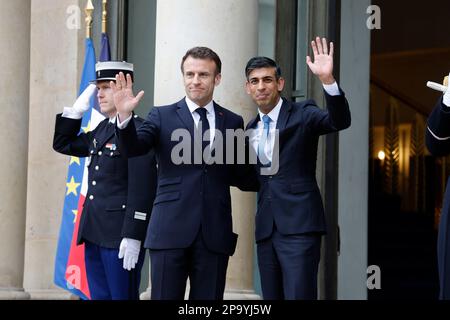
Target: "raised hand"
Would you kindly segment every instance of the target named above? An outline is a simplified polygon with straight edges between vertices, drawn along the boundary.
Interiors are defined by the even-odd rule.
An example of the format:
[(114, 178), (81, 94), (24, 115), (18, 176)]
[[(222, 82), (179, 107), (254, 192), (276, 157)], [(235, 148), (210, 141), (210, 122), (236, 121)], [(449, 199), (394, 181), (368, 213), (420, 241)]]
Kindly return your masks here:
[(116, 108), (122, 121), (129, 117), (138, 104), (144, 95), (144, 91), (140, 91), (137, 96), (134, 96), (132, 88), (133, 85), (131, 77), (128, 73), (125, 80), (125, 74), (121, 71), (116, 77), (116, 82), (111, 81), (110, 86), (113, 92), (114, 102)]
[(96, 85), (92, 84), (91, 84), (87, 86), (87, 87), (77, 99), (73, 105), (73, 110), (78, 113), (82, 116), (84, 112), (86, 112), (90, 107), (90, 102), (91, 98), (95, 95), (96, 91)]
[(314, 57), (314, 63), (309, 56), (306, 57), (306, 61), (312, 73), (318, 77), (323, 84), (331, 84), (335, 82), (333, 75), (333, 60), (334, 46), (332, 42), (330, 42), (330, 47), (328, 51), (327, 39), (323, 38), (322, 37), (322, 41), (319, 37), (316, 37), (316, 40), (311, 42), (311, 46), (313, 51)]

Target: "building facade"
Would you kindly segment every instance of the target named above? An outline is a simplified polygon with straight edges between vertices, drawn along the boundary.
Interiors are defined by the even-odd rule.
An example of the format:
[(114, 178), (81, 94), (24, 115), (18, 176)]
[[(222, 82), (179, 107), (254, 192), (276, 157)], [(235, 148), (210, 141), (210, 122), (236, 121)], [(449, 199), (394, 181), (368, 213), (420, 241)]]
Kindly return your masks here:
[[(324, 101), (321, 85), (307, 70), (305, 58), (310, 51), (309, 42), (317, 35), (327, 37), (336, 43), (335, 75), (348, 98), (352, 114), (352, 127), (341, 133), (321, 138), (317, 174), (326, 209), (329, 233), (324, 237), (319, 280), (320, 299), (367, 299), (367, 240), (369, 96), (370, 60), (370, 31), (367, 26), (369, 0), (151, 0), (108, 0), (108, 32), (111, 42), (113, 60), (128, 60), (135, 64), (136, 90), (145, 89), (146, 95), (137, 112), (144, 117), (152, 106), (164, 105), (184, 97), (180, 67), (181, 58), (189, 48), (200, 45), (212, 47), (223, 61), (222, 82), (215, 92), (215, 101), (243, 116), (247, 122), (256, 114), (256, 108), (244, 90), (244, 67), (250, 56), (263, 55), (275, 58), (280, 64), (288, 84), (284, 95), (294, 101), (312, 97), (322, 106)], [(0, 104), (4, 114), (0, 123), (3, 156), (0, 161), (0, 250), (6, 259), (0, 259), (0, 299), (69, 299), (71, 295), (53, 285), (53, 269), (64, 198), (68, 159), (52, 150), (55, 115), (75, 101), (83, 65), (85, 28), (84, 17), (85, 0), (0, 0), (0, 44), (4, 57), (0, 63), (5, 75), (0, 81)], [(239, 236), (237, 251), (230, 260), (227, 277), (226, 298), (239, 299), (258, 299), (260, 291), (254, 244), (254, 219), (256, 196), (234, 189), (232, 193), (234, 230)], [(95, 0), (94, 38), (99, 54), (102, 0)], [(143, 276), (142, 299), (148, 298), (151, 287), (147, 274)]]

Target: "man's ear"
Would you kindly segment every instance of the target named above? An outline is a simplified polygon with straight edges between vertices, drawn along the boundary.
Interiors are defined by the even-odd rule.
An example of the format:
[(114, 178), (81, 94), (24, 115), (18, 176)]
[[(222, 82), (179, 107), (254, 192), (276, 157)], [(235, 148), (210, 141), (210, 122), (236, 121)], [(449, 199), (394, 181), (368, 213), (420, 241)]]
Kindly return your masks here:
[(215, 78), (215, 86), (218, 86), (220, 84), (221, 80), (221, 75), (220, 73), (216, 75)]
[(285, 79), (282, 77), (280, 77), (277, 82), (277, 88), (279, 92), (283, 91), (285, 83)]
[(244, 85), (245, 89), (247, 94), (250, 95), (251, 93), (250, 88), (250, 84), (247, 80)]

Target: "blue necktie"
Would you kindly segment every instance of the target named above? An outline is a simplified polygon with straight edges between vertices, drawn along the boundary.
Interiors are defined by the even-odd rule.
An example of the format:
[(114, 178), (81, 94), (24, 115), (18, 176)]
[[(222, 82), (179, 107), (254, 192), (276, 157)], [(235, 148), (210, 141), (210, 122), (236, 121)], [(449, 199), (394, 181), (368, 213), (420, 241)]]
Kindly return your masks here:
[(200, 115), (200, 119), (199, 126), (201, 122), (202, 128), (202, 146), (204, 151), (207, 146), (208, 146), (210, 142), (209, 139), (207, 140), (204, 139), (204, 135), (206, 131), (210, 129), (209, 123), (207, 117), (207, 110), (204, 108), (197, 108), (195, 111)]
[(270, 161), (267, 157), (265, 153), (265, 147), (269, 133), (269, 131), (271, 119), (269, 116), (265, 115), (261, 118), (264, 124), (263, 132), (260, 138), (258, 146), (258, 156), (260, 160), (261, 163), (266, 166), (270, 166)]

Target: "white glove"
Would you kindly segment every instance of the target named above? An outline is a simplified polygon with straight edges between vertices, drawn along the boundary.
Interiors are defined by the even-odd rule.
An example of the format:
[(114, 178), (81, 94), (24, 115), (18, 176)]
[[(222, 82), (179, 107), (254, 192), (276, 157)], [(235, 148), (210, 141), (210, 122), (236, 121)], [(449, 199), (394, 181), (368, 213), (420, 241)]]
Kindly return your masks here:
[(63, 117), (65, 117), (75, 119), (81, 119), (85, 111), (86, 112), (90, 107), (90, 101), (91, 97), (95, 94), (96, 90), (96, 85), (92, 84), (91, 84), (87, 86), (87, 87), (81, 94), (77, 99), (73, 105), (72, 108), (64, 108)]
[(129, 238), (123, 238), (120, 245), (118, 257), (120, 259), (124, 258), (123, 259), (123, 268), (129, 271), (136, 267), (135, 266), (138, 261), (141, 244), (141, 241)]
[[(448, 107), (450, 107), (450, 82), (449, 85), (448, 84), (447, 89), (444, 94), (443, 99), (443, 103)], [(450, 72), (449, 74), (449, 82), (450, 80)]]

